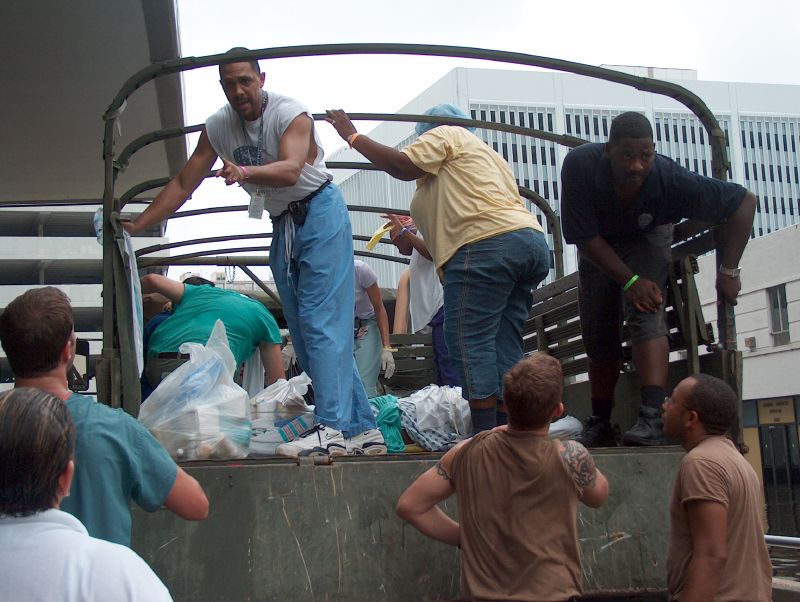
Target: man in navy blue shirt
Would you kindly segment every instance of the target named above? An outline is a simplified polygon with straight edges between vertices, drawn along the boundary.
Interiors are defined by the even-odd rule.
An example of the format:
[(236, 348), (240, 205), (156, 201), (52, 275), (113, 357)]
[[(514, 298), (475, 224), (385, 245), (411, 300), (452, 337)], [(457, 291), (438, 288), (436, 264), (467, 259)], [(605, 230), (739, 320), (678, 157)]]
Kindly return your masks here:
[(588, 419), (580, 441), (589, 447), (616, 445), (610, 422), (615, 386), (621, 369), (622, 315), (630, 330), (634, 363), (641, 385), (641, 405), (637, 422), (623, 437), (625, 445), (658, 445), (663, 443), (661, 416), (667, 378), (669, 348), (664, 309), (673, 224), (686, 217), (723, 225), (722, 265), (715, 281), (719, 297), (734, 303), (741, 287), (738, 264), (749, 237), (756, 205), (756, 197), (741, 186), (691, 173), (667, 157), (656, 155), (650, 122), (640, 113), (626, 112), (612, 120), (608, 144), (588, 144), (575, 148), (565, 158), (562, 169), (562, 224), (566, 241), (577, 245), (579, 253), (579, 297), (582, 332), (588, 358), (592, 400), (592, 416)]

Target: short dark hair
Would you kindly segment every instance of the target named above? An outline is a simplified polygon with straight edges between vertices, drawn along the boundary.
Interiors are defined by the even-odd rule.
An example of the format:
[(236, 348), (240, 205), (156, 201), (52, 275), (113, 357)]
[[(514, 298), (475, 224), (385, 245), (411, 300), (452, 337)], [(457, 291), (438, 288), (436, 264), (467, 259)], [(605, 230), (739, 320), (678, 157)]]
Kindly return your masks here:
[(507, 406), (509, 425), (513, 428), (530, 429), (539, 428), (549, 423), (555, 409), (562, 400), (563, 380), (561, 365), (557, 359), (545, 353), (538, 352), (521, 360), (507, 372), (503, 380), (503, 399)]
[(609, 133), (608, 144), (613, 144), (624, 139), (637, 139), (648, 138), (652, 139), (653, 136), (652, 127), (647, 117), (638, 112), (630, 111), (621, 114), (614, 118), (611, 124)]
[(697, 412), (699, 418), (705, 429), (706, 433), (713, 435), (721, 435), (727, 433), (733, 424), (738, 414), (738, 397), (729, 384), (718, 378), (705, 374), (695, 374), (690, 377), (694, 383), (688, 395), (690, 407), (688, 408)]
[(182, 281), (184, 285), (185, 284), (193, 285), (198, 286), (206, 285), (210, 286), (215, 287), (215, 283), (202, 277), (198, 276), (191, 276), (186, 278)]
[[(233, 61), (236, 62), (247, 62), (254, 69), (256, 73), (260, 74), (261, 72), (260, 66), (258, 60), (254, 59), (245, 59), (240, 61)], [(225, 54), (230, 54), (249, 51), (250, 49), (243, 47), (235, 47), (228, 50)], [(219, 65), (218, 69), (220, 77), (222, 77), (222, 69), (225, 64), (233, 64), (231, 63), (225, 63)]]
[(54, 287), (43, 287), (29, 290), (12, 301), (0, 316), (0, 342), (5, 351), (14, 374), (18, 377), (34, 377), (52, 370), (58, 366), (60, 355), (74, 328), (74, 320), (69, 298), (60, 290)]
[(75, 428), (65, 403), (50, 393), (32, 388), (17, 388), (0, 394), (0, 515), (23, 517), (53, 508), (58, 500), (58, 481), (74, 454), (75, 442)]

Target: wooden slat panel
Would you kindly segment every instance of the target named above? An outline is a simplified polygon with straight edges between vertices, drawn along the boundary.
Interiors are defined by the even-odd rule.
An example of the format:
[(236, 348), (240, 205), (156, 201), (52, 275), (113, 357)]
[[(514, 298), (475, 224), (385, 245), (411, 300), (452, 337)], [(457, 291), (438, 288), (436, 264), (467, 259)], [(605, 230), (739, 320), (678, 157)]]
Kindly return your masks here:
[(395, 369), (397, 373), (404, 371), (421, 370), (432, 370), (434, 365), (432, 360), (420, 360), (413, 358), (397, 358), (395, 361)]
[(546, 331), (546, 335), (548, 347), (557, 344), (568, 341), (570, 339), (581, 336), (581, 327), (579, 319)]
[(543, 317), (545, 327), (552, 326), (560, 322), (574, 318), (579, 316), (579, 308), (577, 300), (576, 300), (552, 311)]
[(577, 286), (578, 279), (577, 272), (574, 272), (566, 276), (549, 284), (539, 288), (533, 291), (533, 301), (534, 305), (542, 301), (562, 293)]
[(397, 347), (395, 352), (393, 354), (395, 360), (402, 358), (433, 358), (434, 354), (433, 348), (429, 346), (409, 346), (405, 347)]
[(432, 345), (432, 336), (429, 332), (428, 334), (390, 334), (390, 342), (394, 345), (413, 345), (417, 344), (428, 345)]
[(557, 296), (544, 300), (537, 305), (533, 306), (529, 314), (529, 318), (531, 318), (545, 314), (546, 314), (566, 304), (577, 303), (578, 297), (578, 290), (576, 287)]

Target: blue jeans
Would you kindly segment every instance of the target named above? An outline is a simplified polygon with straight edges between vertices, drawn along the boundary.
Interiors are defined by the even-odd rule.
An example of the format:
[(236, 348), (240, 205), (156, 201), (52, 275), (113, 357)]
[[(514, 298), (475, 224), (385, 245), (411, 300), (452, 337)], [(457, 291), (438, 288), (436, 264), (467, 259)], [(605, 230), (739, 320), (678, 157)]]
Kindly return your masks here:
[(341, 431), (347, 436), (354, 436), (377, 426), (355, 364), (353, 353), (353, 336), (354, 278), (352, 232), (346, 205), (338, 188), (332, 184), (323, 190), (309, 203), (306, 221), (303, 226), (296, 226), (290, 258), (286, 256), (284, 222), (292, 218), (287, 214), (274, 224), (270, 253), (270, 265), (299, 363), (312, 379), (314, 391), (316, 421)]
[(444, 308), (442, 305), (428, 324), (431, 328), (434, 359), (436, 370), (436, 384), (440, 386), (446, 385), (453, 386), (461, 386), (461, 379), (457, 370), (453, 367), (447, 347), (445, 339), (444, 328)]
[(550, 253), (544, 235), (538, 231), (526, 228), (495, 236), (461, 247), (443, 267), (444, 280), (445, 336), (452, 361), (461, 374), (463, 396), (469, 400), (483, 399), (495, 395), (501, 401), (503, 375), (523, 357), (522, 329), (532, 304), (532, 292), (547, 275), (550, 268)]

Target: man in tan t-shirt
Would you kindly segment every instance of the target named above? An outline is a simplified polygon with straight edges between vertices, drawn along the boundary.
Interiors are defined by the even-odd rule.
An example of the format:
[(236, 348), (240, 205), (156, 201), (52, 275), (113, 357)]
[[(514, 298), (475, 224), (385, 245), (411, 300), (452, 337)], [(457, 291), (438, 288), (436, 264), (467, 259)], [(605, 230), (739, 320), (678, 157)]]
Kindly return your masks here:
[[(577, 530), (577, 502), (581, 501), (592, 508), (602, 505), (608, 496), (608, 483), (585, 448), (577, 442), (551, 440), (547, 437), (550, 420), (562, 414), (562, 372), (558, 359), (538, 353), (517, 363), (506, 375), (503, 383), (508, 409), (508, 426), (481, 433), (451, 449), (436, 466), (424, 473), (402, 494), (397, 507), (398, 515), (429, 537), (461, 548), (462, 574), (462, 597), (471, 600), (535, 600), (540, 602), (569, 600), (581, 595), (581, 569)], [(436, 505), (453, 494), (457, 495), (459, 522), (452, 520)]]
[(764, 501), (759, 481), (753, 469), (725, 435), (736, 418), (738, 402), (736, 394), (724, 381), (707, 375), (699, 374), (682, 380), (663, 404), (663, 422), (666, 435), (680, 440), (687, 453), (682, 460), (675, 482), (670, 507), (671, 531), (667, 563), (667, 579), (671, 598), (682, 602), (713, 601), (761, 602), (771, 600), (771, 565), (764, 539), (762, 516)]

